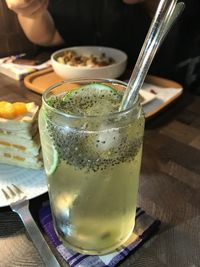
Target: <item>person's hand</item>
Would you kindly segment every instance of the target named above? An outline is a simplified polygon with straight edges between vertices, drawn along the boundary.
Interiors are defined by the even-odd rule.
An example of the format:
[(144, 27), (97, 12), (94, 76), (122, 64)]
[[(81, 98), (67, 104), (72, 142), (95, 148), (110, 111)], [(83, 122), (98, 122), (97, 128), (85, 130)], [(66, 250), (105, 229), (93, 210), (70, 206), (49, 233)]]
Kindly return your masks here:
[(45, 11), (47, 8), (49, 0), (6, 0), (6, 5), (7, 3), (8, 8), (12, 10), (19, 15), (26, 17), (32, 18), (36, 17)]

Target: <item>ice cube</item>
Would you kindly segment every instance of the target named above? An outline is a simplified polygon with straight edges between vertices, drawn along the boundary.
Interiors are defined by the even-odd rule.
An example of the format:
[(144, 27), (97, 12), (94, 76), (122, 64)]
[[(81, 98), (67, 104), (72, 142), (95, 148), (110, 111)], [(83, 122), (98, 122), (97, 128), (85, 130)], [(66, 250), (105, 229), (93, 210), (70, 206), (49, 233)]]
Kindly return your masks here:
[(99, 151), (108, 151), (113, 148), (118, 146), (120, 137), (119, 130), (118, 128), (111, 128), (109, 129), (104, 129), (102, 130), (100, 129), (96, 137), (96, 149)]

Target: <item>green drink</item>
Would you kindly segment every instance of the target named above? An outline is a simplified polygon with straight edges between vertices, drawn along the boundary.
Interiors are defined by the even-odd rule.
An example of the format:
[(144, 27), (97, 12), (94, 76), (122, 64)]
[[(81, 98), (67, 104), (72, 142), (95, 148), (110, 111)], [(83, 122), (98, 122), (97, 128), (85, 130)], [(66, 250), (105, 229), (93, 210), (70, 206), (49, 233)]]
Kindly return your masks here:
[(118, 111), (126, 84), (115, 80), (85, 80), (60, 83), (46, 91), (43, 97), (43, 104), (39, 116), (39, 125), (45, 168), (48, 178), (49, 195), (55, 229), (59, 237), (66, 246), (81, 253), (94, 254), (107, 254), (124, 243), (132, 233), (134, 226), (142, 147), (144, 124), (144, 117), (138, 100), (131, 109), (122, 112)]

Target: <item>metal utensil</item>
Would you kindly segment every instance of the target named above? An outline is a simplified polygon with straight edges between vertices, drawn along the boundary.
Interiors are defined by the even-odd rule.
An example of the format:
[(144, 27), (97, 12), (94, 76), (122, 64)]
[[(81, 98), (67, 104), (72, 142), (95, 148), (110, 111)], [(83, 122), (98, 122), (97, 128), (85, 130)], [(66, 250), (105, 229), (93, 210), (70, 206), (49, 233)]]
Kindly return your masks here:
[(124, 94), (121, 105), (119, 110), (125, 110), (133, 104), (138, 93), (141, 88), (150, 66), (157, 51), (169, 31), (174, 23), (180, 15), (184, 9), (185, 5), (183, 2), (177, 4), (177, 0), (161, 0), (158, 6), (157, 10), (153, 19), (149, 30), (146, 37), (138, 58), (127, 86), (127, 88)]
[(26, 229), (41, 257), (46, 266), (51, 267), (60, 267), (60, 265), (57, 260), (55, 256), (54, 256), (36, 224), (29, 210), (29, 201), (23, 191), (16, 186), (17, 185), (12, 184), (12, 186), (7, 186), (7, 188), (1, 189), (5, 197), (9, 202), (11, 209), (19, 215), (23, 222)]

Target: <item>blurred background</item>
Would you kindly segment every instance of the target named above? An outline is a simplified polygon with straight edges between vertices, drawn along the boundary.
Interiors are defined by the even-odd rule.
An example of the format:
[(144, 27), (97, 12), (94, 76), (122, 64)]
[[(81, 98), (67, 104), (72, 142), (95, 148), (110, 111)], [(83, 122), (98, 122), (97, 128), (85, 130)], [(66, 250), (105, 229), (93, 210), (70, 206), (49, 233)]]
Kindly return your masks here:
[(10, 55), (17, 54), (35, 49), (35, 47), (26, 37), (21, 29), (21, 28), (18, 22), (17, 17), (14, 13), (14, 12), (10, 11), (7, 7), (4, 0), (1, 0), (0, 3), (0, 57), (4, 57)]
[[(150, 69), (150, 73), (154, 75), (163, 77), (178, 81), (183, 85), (185, 89), (193, 93), (200, 95), (200, 21), (199, 17), (200, 7), (200, 0), (182, 0), (185, 2), (186, 6), (184, 13), (167, 38), (158, 52)], [(4, 0), (0, 0), (0, 58), (10, 55), (29, 52), (33, 53), (38, 50), (38, 47), (29, 41), (24, 34), (18, 22), (16, 14), (8, 9)], [(133, 64), (138, 55), (140, 49), (145, 35), (148, 28), (148, 22), (144, 27), (144, 19), (139, 13), (140, 7), (135, 11), (135, 7), (129, 7), (125, 8), (126, 16), (131, 18), (131, 23), (130, 27), (134, 33), (128, 36), (125, 29), (122, 24), (121, 30), (127, 38), (133, 38), (131, 39), (126, 39), (123, 45), (128, 47), (130, 54), (129, 59), (131, 59)], [(115, 1), (105, 1), (110, 7), (106, 6), (109, 14), (109, 19), (116, 18), (116, 14), (110, 14), (111, 10), (110, 6), (119, 4), (122, 0), (117, 0)], [(113, 38), (114, 45), (119, 48), (122, 46), (119, 37), (116, 43), (114, 37)], [(98, 39), (97, 43), (103, 46), (106, 39), (104, 35), (101, 35), (104, 36), (103, 40)], [(133, 41), (139, 34), (141, 38), (137, 38), (138, 42)], [(105, 19), (105, 12), (103, 12), (103, 22)], [(107, 21), (106, 23), (112, 27), (112, 24)], [(97, 32), (95, 36), (99, 36), (100, 32)], [(55, 4), (60, 1), (51, 1)], [(79, 2), (73, 2), (74, 6)], [(43, 48), (39, 47), (39, 51), (43, 50)], [(132, 14), (131, 11), (134, 11), (134, 17)], [(89, 9), (84, 9), (89, 13)], [(119, 27), (117, 32), (121, 32)], [(124, 46), (120, 48), (124, 51)], [(102, 24), (100, 19), (98, 23)], [(86, 41), (82, 37), (83, 42)], [(66, 47), (70, 46), (66, 43)], [(132, 69), (133, 65), (129, 67)], [(82, 1), (81, 4), (85, 5)], [(135, 20), (138, 23), (134, 23)]]

